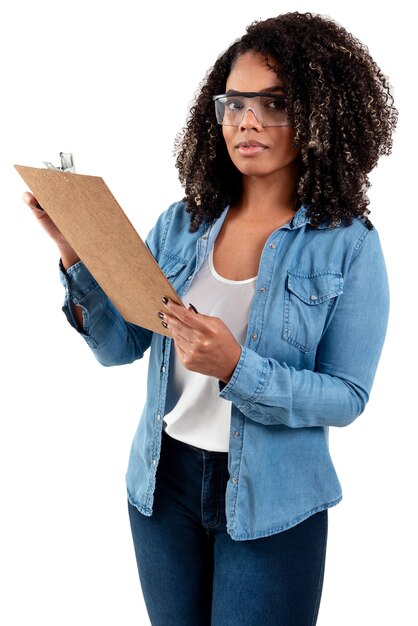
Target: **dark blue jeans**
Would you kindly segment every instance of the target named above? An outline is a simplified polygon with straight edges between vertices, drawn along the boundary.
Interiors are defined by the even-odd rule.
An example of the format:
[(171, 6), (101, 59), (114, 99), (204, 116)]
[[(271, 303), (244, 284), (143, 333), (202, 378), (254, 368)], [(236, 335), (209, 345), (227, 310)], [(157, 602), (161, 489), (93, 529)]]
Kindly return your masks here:
[(317, 513), (289, 530), (265, 538), (243, 541), (234, 541), (226, 531), (224, 494), (229, 476), (227, 468), (227, 453), (209, 452), (184, 444), (163, 433), (162, 453), (158, 468), (153, 516), (147, 518), (129, 503), (130, 520), (142, 590), (151, 622), (155, 626), (310, 626), (316, 623), (322, 589), (327, 535), (327, 510)]

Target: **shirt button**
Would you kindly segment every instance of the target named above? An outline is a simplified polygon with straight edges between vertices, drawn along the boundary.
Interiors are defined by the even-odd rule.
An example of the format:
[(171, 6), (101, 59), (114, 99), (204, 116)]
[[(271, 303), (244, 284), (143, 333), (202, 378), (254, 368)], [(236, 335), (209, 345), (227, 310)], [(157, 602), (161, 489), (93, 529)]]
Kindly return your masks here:
[(276, 247), (276, 243), (273, 242), (269, 244), (269, 246), (271, 249), (275, 249)]
[(261, 287), (259, 290), (260, 293), (265, 293), (266, 289), (267, 288)]
[(235, 438), (239, 437), (239, 433), (240, 432), (236, 431), (233, 433), (233, 437)]
[(252, 340), (256, 340), (258, 335), (256, 334), (258, 333), (253, 333), (252, 332), (251, 337)]
[(166, 367), (164, 366), (162, 366), (161, 371), (164, 373), (166, 371)]
[(318, 300), (318, 296), (314, 294), (313, 293), (310, 297), (311, 301), (315, 301)]
[(192, 279), (192, 275), (188, 276), (187, 280), (191, 280)]
[(160, 421), (161, 420), (161, 416), (159, 413), (157, 416), (157, 420)]
[(156, 466), (157, 464), (157, 460), (155, 459), (153, 459), (153, 465)]
[(233, 484), (237, 484), (238, 480), (236, 477), (232, 477), (232, 482)]

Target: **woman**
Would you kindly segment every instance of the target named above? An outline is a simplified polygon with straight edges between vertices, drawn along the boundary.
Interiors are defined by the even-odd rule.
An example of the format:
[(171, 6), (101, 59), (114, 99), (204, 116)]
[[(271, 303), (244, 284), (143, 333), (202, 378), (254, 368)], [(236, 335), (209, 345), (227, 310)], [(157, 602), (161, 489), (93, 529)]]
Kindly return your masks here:
[(361, 43), (331, 20), (309, 14), (292, 13), (256, 23), (218, 59), (205, 80), (177, 146), (177, 166), (187, 195), (160, 216), (146, 243), (188, 308), (164, 301), (158, 314), (173, 340), (125, 322), (30, 193), (24, 199), (59, 246), (62, 279), (67, 291), (64, 312), (104, 366), (122, 364), (140, 358), (151, 345), (147, 401), (134, 439), (127, 476), (130, 519), (142, 588), (152, 625), (255, 625), (308, 626), (316, 623), (322, 588), (327, 534), (327, 509), (341, 501), (341, 490), (328, 450), (328, 426), (346, 426), (362, 413), (368, 399), (384, 339), (388, 310), (388, 291), (385, 267), (377, 233), (367, 216), (368, 175), (382, 154), (389, 154), (397, 115), (386, 80)]

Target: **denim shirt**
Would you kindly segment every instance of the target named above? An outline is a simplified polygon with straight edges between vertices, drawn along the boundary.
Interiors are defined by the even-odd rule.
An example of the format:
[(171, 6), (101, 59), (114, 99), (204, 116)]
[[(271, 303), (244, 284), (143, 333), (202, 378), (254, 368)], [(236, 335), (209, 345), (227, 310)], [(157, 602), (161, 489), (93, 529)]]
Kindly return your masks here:
[[(328, 426), (346, 426), (362, 413), (368, 400), (386, 331), (389, 303), (386, 269), (377, 232), (367, 228), (361, 219), (355, 219), (350, 226), (312, 228), (303, 205), (289, 223), (274, 231), (268, 238), (262, 251), (256, 287), (249, 314), (247, 336), (230, 382), (219, 384), (219, 396), (232, 402), (228, 463), (230, 477), (226, 492), (227, 530), (234, 540), (243, 540), (263, 537), (288, 529), (314, 513), (337, 504), (342, 498), (341, 488), (330, 455), (328, 443)], [(146, 403), (133, 441), (126, 479), (129, 501), (145, 515), (151, 516), (166, 401), (172, 339), (124, 321), (85, 266), (80, 262), (60, 275), (67, 292), (63, 309), (70, 323), (77, 329), (69, 301), (83, 307), (83, 336), (100, 363), (106, 366), (125, 364), (140, 358), (150, 346)], [(162, 214), (146, 240), (149, 249), (180, 296), (184, 296), (213, 245), (228, 211), (228, 206), (219, 218), (191, 233), (184, 202), (177, 202)]]

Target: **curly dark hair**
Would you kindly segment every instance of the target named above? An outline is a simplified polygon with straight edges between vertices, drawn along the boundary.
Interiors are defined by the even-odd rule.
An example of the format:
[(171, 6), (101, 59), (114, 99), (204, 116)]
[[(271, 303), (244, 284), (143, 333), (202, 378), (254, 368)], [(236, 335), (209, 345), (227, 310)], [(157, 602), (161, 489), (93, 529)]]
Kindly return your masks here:
[(327, 222), (332, 226), (342, 223), (348, 226), (354, 217), (362, 216), (370, 229), (367, 191), (370, 186), (368, 174), (375, 166), (380, 156), (391, 152), (393, 131), (396, 125), (398, 112), (394, 106), (389, 82), (370, 55), (367, 47), (330, 18), (314, 14), (293, 12), (253, 23), (246, 29), (246, 34), (235, 42), (218, 58), (201, 85), (184, 128), (175, 140), (176, 165), (186, 196), (187, 210), (191, 215), (190, 231), (194, 232), (203, 223), (219, 216), (227, 204), (237, 201), (242, 191), (242, 175), (230, 160), (222, 134), (222, 128), (216, 121), (212, 96), (224, 93), (227, 79), (236, 59), (242, 54), (252, 51), (274, 60), (277, 65), (269, 65), (285, 82), (287, 94), (287, 113), (295, 132), (294, 146), (300, 146), (298, 179), (295, 194), (295, 209), (306, 204), (311, 225), (315, 227)]

